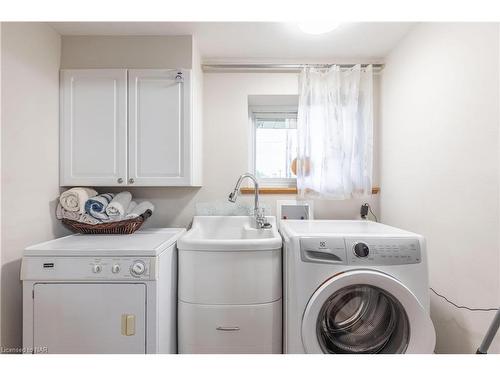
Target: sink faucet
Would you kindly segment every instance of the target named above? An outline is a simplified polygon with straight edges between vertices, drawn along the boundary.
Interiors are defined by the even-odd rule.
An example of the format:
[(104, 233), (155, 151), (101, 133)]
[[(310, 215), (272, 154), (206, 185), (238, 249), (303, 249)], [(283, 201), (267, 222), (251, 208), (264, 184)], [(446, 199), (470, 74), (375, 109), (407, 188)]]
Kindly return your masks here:
[(229, 195), (228, 200), (233, 203), (235, 203), (237, 199), (237, 195), (241, 184), (244, 179), (248, 178), (252, 180), (254, 184), (255, 193), (254, 198), (254, 214), (257, 228), (262, 229), (267, 229), (273, 226), (269, 223), (268, 223), (263, 211), (259, 206), (259, 187), (257, 179), (254, 175), (249, 173), (246, 173), (241, 175), (238, 179), (234, 189)]

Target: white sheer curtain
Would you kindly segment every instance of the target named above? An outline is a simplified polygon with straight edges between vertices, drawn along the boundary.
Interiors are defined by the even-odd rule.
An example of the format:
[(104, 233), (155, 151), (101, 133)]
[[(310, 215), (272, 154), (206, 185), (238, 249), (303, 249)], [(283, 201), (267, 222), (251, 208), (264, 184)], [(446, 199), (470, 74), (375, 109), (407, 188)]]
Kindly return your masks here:
[(299, 88), (298, 133), (297, 184), (300, 196), (330, 199), (346, 199), (371, 195), (372, 183), (373, 139), (373, 74), (371, 65), (365, 68), (357, 65), (349, 69), (342, 69), (336, 65), (327, 70), (308, 67), (304, 68), (300, 75)]

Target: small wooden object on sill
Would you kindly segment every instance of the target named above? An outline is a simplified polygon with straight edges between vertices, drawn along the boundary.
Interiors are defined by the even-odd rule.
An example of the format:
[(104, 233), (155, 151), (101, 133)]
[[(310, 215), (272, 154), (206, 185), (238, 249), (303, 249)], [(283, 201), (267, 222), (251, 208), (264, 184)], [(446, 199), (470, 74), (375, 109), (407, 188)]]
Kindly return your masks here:
[[(297, 188), (295, 187), (263, 187), (259, 188), (259, 194), (291, 194), (296, 195), (297, 193)], [(240, 193), (243, 194), (254, 194), (255, 189), (252, 187), (241, 187), (240, 189)], [(373, 187), (372, 190), (372, 194), (378, 194), (380, 191), (380, 187)]]

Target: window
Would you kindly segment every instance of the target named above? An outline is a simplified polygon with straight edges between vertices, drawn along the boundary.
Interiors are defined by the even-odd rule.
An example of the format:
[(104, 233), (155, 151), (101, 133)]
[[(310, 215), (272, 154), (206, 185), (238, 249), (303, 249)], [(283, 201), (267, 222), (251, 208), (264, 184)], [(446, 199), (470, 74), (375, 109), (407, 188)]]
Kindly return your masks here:
[(252, 128), (252, 147), (251, 168), (262, 186), (296, 187), (296, 176), (292, 170), (292, 166), (297, 156), (297, 108), (293, 106), (266, 106), (250, 109)]

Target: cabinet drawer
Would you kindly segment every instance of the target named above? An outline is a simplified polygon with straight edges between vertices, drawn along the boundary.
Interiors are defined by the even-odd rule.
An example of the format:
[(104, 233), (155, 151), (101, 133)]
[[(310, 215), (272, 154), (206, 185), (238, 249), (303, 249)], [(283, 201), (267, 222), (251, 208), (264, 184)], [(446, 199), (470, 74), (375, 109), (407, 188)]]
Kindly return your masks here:
[(178, 341), (179, 353), (211, 353), (230, 354), (261, 353), (266, 354), (282, 352), (282, 300), (271, 303), (254, 305), (201, 305), (178, 302)]
[(231, 252), (227, 251), (193, 251), (179, 250), (179, 299), (183, 301), (198, 304), (225, 304), (229, 305), (269, 303), (280, 299), (282, 294), (281, 261), (281, 249), (274, 250), (244, 251)]

